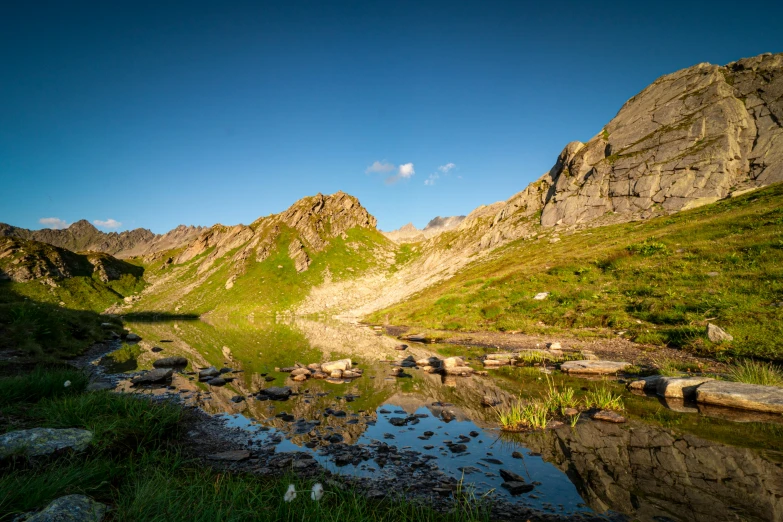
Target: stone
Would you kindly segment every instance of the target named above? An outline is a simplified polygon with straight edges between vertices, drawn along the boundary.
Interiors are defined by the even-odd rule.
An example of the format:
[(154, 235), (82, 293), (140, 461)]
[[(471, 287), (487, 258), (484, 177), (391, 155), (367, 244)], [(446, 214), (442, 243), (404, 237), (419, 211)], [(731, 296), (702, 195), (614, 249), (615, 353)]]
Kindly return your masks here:
[(388, 419), (388, 421), (391, 425), (399, 427), (407, 425), (408, 421), (408, 419), (407, 418), (397, 417), (392, 417)]
[(562, 348), (561, 343), (557, 342), (554, 342), (547, 344), (547, 348), (551, 350), (561, 350)]
[(148, 371), (131, 379), (131, 383), (135, 385), (144, 384), (154, 384), (166, 382), (172, 378), (173, 370), (169, 368), (157, 368), (150, 371)]
[(592, 418), (596, 420), (613, 423), (626, 423), (626, 418), (613, 411), (609, 410), (602, 410), (592, 415)]
[(237, 462), (249, 459), (251, 455), (250, 451), (246, 450), (231, 450), (227, 451), (218, 453), (207, 456), (207, 459), (212, 460), (233, 462)]
[(291, 396), (292, 392), (291, 388), (287, 387), (272, 387), (263, 389), (258, 392), (259, 394), (269, 398), (271, 400), (286, 400)]
[(481, 404), (484, 406), (491, 407), (497, 406), (503, 402), (500, 399), (486, 395), (482, 398)]
[(213, 386), (222, 386), (226, 384), (227, 384), (228, 380), (222, 377), (215, 377), (206, 381), (208, 385)]
[(335, 369), (330, 372), (330, 377), (333, 379), (338, 379), (342, 378), (343, 374), (343, 370)]
[(405, 344), (402, 344), (395, 346), (395, 350), (402, 351), (406, 350), (408, 347), (409, 346)]
[(321, 371), (316, 371), (312, 374), (312, 378), (315, 379), (325, 379), (330, 376)]
[(447, 367), (443, 370), (448, 374), (451, 375), (471, 375), (474, 371), (472, 367), (466, 366), (453, 366), (451, 367)]
[(531, 491), (535, 488), (532, 484), (528, 484), (523, 482), (510, 481), (502, 483), (502, 487), (506, 489), (513, 495), (523, 494)]
[(783, 413), (783, 388), (770, 386), (765, 386), (735, 382), (721, 381), (709, 381), (696, 388), (696, 401), (703, 404), (770, 413)]
[(87, 448), (93, 437), (93, 433), (87, 430), (72, 428), (63, 429), (41, 428), (33, 428), (33, 429), (13, 431), (0, 435), (0, 458), (5, 458), (17, 454), (29, 457), (48, 455), (64, 450), (82, 451)]
[(697, 387), (706, 382), (714, 380), (706, 377), (699, 377), (693, 376), (691, 377), (662, 377), (657, 381), (656, 390), (657, 395), (668, 398), (689, 399), (695, 399), (696, 391)]
[(343, 372), (342, 373), (342, 378), (349, 379), (354, 379), (360, 377), (363, 375), (355, 371), (347, 370)]
[(152, 363), (155, 368), (167, 368), (174, 367), (187, 366), (188, 362), (187, 358), (174, 356), (175, 357), (168, 357), (156, 360)]
[(214, 367), (209, 367), (209, 368), (202, 370), (198, 373), (199, 378), (209, 378), (218, 376), (221, 373)]
[(309, 372), (306, 374), (302, 374), (294, 375), (292, 378), (293, 381), (298, 382), (302, 382), (307, 380), (309, 373)]
[(465, 361), (460, 357), (448, 357), (443, 360), (442, 364), (445, 369), (456, 367), (460, 367), (465, 366)]
[(524, 483), (527, 481), (523, 477), (515, 473), (508, 470), (500, 469), (499, 473), (502, 479), (507, 482), (519, 482)]
[(325, 373), (329, 374), (336, 370), (342, 371), (347, 370), (352, 368), (352, 363), (351, 359), (342, 359), (337, 361), (322, 363), (321, 366), (321, 371)]
[(575, 408), (566, 408), (564, 409), (563, 410), (563, 415), (570, 417), (572, 417), (578, 414), (579, 414), (579, 410)]
[(158, 353), (163, 351), (164, 350), (160, 347), (156, 346), (151, 349), (151, 351), (154, 353)]
[(542, 293), (538, 293), (532, 298), (535, 300), (544, 300), (549, 296), (549, 292), (540, 292)]
[(136, 334), (132, 333), (128, 333), (125, 337), (126, 341), (133, 342), (137, 342), (141, 340), (141, 337)]
[(707, 336), (710, 341), (717, 344), (733, 340), (733, 337), (721, 328), (713, 324), (708, 323), (707, 328)]
[(652, 392), (656, 392), (657, 390), (658, 382), (661, 380), (662, 376), (658, 375), (654, 375), (638, 379), (633, 381), (628, 384), (628, 388), (632, 390)]
[(461, 444), (452, 444), (448, 446), (449, 450), (453, 453), (461, 453), (467, 451), (467, 447), (466, 444), (465, 444), (459, 443)]
[(523, 459), (524, 457), (522, 453), (518, 451), (513, 451), (511, 457), (517, 459)]
[(581, 360), (579, 361), (569, 361), (562, 363), (561, 370), (567, 373), (598, 374), (611, 374), (620, 372), (628, 368), (631, 364), (627, 362), (622, 362), (599, 360)]
[(84, 495), (76, 494), (61, 497), (53, 501), (45, 508), (41, 511), (28, 516), (24, 515), (20, 518), (15, 519), (21, 522), (100, 522), (104, 517), (107, 510), (107, 506), (97, 502)]
[(295, 369), (290, 372), (292, 377), (301, 376), (308, 376), (312, 373), (309, 369), (305, 368), (298, 368), (296, 369)]

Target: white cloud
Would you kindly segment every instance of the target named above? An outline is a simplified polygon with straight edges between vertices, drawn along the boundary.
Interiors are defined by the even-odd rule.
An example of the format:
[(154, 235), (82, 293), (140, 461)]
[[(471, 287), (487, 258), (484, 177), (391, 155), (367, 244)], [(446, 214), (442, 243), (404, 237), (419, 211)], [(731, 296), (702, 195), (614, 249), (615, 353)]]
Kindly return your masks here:
[(365, 171), (365, 173), (386, 173), (395, 170), (396, 166), (392, 164), (385, 161), (374, 161)]
[(453, 163), (450, 162), (446, 164), (438, 167), (439, 171), (445, 174), (456, 167), (457, 166)]
[(97, 226), (111, 229), (118, 228), (123, 224), (111, 218), (104, 221), (100, 220), (93, 220), (93, 224)]
[(69, 223), (65, 222), (65, 221), (55, 217), (50, 217), (48, 218), (43, 218), (39, 219), (39, 223), (43, 225), (47, 228), (54, 229), (64, 229), (69, 227)]
[(415, 174), (414, 167), (413, 163), (405, 163), (407, 164), (400, 165), (398, 175), (402, 178), (408, 179)]
[(430, 186), (434, 185), (436, 180), (440, 177), (438, 173), (432, 173), (434, 174), (430, 174), (430, 176), (424, 182), (425, 185)]

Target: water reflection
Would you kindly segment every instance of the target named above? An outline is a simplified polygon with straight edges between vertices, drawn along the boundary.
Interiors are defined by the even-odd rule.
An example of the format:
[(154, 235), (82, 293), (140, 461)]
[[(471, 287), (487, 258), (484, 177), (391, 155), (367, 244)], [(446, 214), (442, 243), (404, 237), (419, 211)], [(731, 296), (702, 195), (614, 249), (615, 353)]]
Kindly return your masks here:
[[(143, 337), (138, 351), (122, 363), (122, 354), (107, 358), (114, 371), (132, 371), (130, 360), (139, 368), (151, 368), (154, 359), (181, 354), (191, 362), (183, 373), (175, 374), (170, 388), (143, 389), (144, 393), (179, 393), (185, 401), (212, 413), (225, 413), (233, 426), (245, 428), (259, 444), (274, 445), (278, 451), (311, 451), (324, 466), (336, 472), (377, 477), (395, 473), (394, 466), (384, 467), (375, 460), (341, 461), (328, 452), (336, 444), (344, 443), (364, 448), (392, 443), (417, 463), (472, 484), (478, 492), (495, 491), (499, 496), (523, 505), (569, 514), (591, 509), (596, 513), (621, 512), (642, 520), (696, 520), (713, 519), (782, 520), (783, 473), (772, 452), (743, 449), (636, 421), (622, 427), (584, 419), (574, 429), (568, 426), (535, 434), (503, 435), (497, 430), (494, 411), (482, 405), (482, 397), (489, 396), (508, 403), (516, 390), (505, 379), (490, 377), (446, 377), (406, 368), (412, 378), (393, 377), (390, 362), (412, 354), (415, 359), (430, 357), (438, 346), (413, 344), (405, 353), (394, 349), (400, 342), (362, 326), (297, 319), (293, 324), (264, 324), (257, 317), (252, 321), (208, 324), (202, 321), (146, 322), (132, 325), (132, 329)], [(341, 384), (312, 379), (298, 384), (275, 368), (339, 359), (348, 356), (364, 370), (363, 377)], [(500, 469), (510, 470), (537, 484), (533, 492), (514, 497), (501, 486)], [(210, 366), (230, 368), (228, 385), (218, 387), (199, 382), (195, 371)], [(284, 402), (258, 400), (254, 393), (269, 386), (290, 386), (296, 395)], [(666, 421), (676, 425), (682, 419), (702, 418), (689, 404), (660, 404), (668, 407)], [(774, 430), (759, 436), (773, 446), (780, 433)], [(721, 429), (738, 430), (724, 421), (705, 419)], [(645, 411), (658, 404), (657, 399), (643, 398)], [(416, 422), (400, 422), (392, 419), (416, 417)], [(464, 450), (452, 451), (455, 442), (466, 445)], [(628, 398), (628, 408), (640, 408)], [(526, 385), (545, 387), (534, 380)], [(131, 392), (128, 381), (120, 388)]]

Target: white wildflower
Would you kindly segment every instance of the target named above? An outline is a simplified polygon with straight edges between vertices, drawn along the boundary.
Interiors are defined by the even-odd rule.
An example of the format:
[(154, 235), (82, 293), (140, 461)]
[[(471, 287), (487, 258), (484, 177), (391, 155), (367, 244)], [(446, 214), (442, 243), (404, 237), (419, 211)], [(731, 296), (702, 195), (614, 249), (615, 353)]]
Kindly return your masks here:
[(284, 500), (287, 502), (291, 502), (292, 501), (296, 498), (297, 495), (294, 484), (290, 484), (284, 496)]
[(322, 484), (318, 483), (317, 483), (313, 485), (311, 495), (311, 499), (315, 501), (318, 501), (323, 497), (324, 491)]
[(72, 381), (68, 380), (64, 382), (64, 387), (66, 388), (70, 386), (71, 386), (71, 382)]

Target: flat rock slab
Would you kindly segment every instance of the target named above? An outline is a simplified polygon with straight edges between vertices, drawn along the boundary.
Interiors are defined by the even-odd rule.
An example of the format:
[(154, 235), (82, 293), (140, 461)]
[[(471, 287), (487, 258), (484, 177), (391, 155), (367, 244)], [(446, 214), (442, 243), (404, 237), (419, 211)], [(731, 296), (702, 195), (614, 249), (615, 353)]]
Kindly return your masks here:
[(617, 413), (609, 410), (601, 410), (593, 415), (592, 418), (596, 420), (613, 423), (626, 423), (626, 418)]
[(783, 413), (783, 388), (725, 381), (711, 381), (703, 384), (696, 389), (696, 402), (713, 405), (769, 413)]
[(600, 374), (611, 374), (623, 371), (632, 365), (627, 362), (622, 362), (599, 360), (581, 360), (577, 361), (567, 361), (561, 365), (561, 370), (567, 373)]
[(71, 449), (75, 451), (81, 451), (87, 448), (93, 437), (93, 433), (87, 430), (71, 428), (65, 429), (36, 428), (10, 432), (0, 436), (0, 459), (16, 454), (28, 456), (39, 456), (48, 455), (64, 449)]
[(43, 510), (37, 513), (30, 515), (24, 515), (17, 520), (25, 522), (50, 522), (54, 521), (61, 522), (100, 522), (104, 517), (108, 507), (83, 495), (74, 494), (58, 498), (52, 502)]
[(714, 379), (703, 377), (694, 377), (662, 377), (657, 383), (656, 393), (660, 396), (668, 398), (689, 399), (695, 399), (696, 389), (701, 385)]
[(211, 460), (226, 461), (233, 462), (237, 462), (249, 459), (251, 457), (251, 453), (247, 450), (233, 450), (219, 453), (208, 456), (207, 458)]

